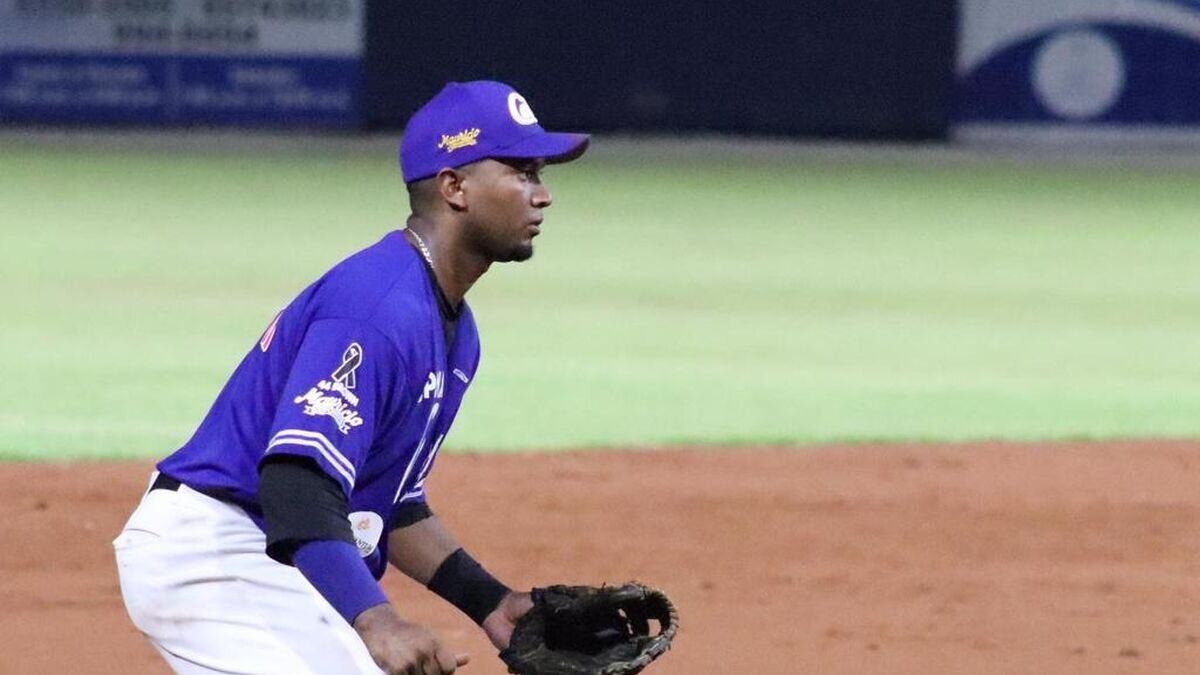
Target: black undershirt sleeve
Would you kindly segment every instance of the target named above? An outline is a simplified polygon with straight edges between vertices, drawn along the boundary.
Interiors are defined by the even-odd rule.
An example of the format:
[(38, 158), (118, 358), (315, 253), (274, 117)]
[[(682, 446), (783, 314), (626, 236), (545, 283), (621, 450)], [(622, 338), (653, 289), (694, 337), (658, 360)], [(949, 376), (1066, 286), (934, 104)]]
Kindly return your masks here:
[(259, 499), (264, 515), (267, 540), (266, 554), (280, 563), (291, 565), (293, 554), (303, 543), (314, 540), (329, 540), (344, 541), (353, 545), (355, 541), (348, 519), (348, 502), (339, 484), (323, 472), (311, 458), (277, 455), (265, 460), (260, 470)]
[(413, 502), (405, 504), (398, 504), (394, 507), (391, 522), (391, 530), (404, 528), (415, 524), (432, 516), (432, 512), (427, 503), (421, 502)]

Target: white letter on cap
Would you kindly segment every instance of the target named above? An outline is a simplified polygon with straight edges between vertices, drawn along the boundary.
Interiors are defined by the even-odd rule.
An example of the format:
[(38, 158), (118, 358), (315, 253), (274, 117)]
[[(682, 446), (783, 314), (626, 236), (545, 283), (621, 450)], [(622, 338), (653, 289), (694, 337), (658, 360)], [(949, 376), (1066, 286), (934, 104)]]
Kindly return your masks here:
[(521, 95), (516, 92), (511, 92), (508, 97), (508, 108), (511, 116), (518, 124), (525, 125), (537, 124), (537, 120), (527, 102)]

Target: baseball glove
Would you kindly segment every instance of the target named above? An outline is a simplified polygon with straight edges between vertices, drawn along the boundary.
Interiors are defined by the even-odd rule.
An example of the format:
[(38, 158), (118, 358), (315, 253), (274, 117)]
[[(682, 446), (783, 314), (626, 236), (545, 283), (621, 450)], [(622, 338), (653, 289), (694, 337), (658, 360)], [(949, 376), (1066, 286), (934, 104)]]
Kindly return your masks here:
[[(631, 675), (639, 672), (668, 649), (678, 627), (678, 613), (663, 592), (634, 582), (618, 586), (593, 587), (556, 585), (532, 590), (533, 608), (517, 622), (508, 647), (499, 656), (507, 665), (510, 673), (521, 675)], [(650, 620), (659, 622), (658, 635), (650, 635)]]

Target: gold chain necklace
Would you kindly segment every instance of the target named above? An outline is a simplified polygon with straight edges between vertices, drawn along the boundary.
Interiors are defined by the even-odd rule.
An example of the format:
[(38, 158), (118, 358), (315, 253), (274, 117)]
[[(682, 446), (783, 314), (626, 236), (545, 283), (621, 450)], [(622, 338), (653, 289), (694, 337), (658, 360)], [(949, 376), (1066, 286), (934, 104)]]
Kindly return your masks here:
[(420, 252), (432, 269), (433, 265), (433, 260), (430, 252), (422, 237), (412, 228), (408, 228), (408, 230), (415, 239)]
[(436, 277), (436, 272), (434, 271), (433, 260), (430, 252), (422, 237), (416, 231), (411, 228), (406, 228), (414, 237), (419, 250), (423, 257), (426, 261), (432, 274), (432, 280), (439, 304), (443, 306), (455, 317), (457, 317), (457, 310), (450, 303)]

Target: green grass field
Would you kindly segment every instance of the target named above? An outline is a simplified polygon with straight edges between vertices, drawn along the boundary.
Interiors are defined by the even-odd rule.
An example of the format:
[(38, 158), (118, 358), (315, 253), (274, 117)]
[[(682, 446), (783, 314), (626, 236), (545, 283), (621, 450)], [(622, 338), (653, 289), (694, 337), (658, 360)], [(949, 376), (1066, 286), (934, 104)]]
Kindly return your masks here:
[[(469, 295), (483, 334), (484, 360), (447, 448), (501, 450), (609, 445), (693, 443), (810, 443), (826, 441), (1195, 436), (1200, 427), (1200, 170), (1071, 168), (984, 162), (926, 163), (887, 158), (831, 159), (801, 152), (720, 160), (680, 148), (668, 153), (603, 150), (603, 139), (592, 158), (545, 174), (555, 197), (533, 262), (494, 268)], [(0, 256), (5, 292), (0, 301), (0, 458), (162, 456), (187, 439), (227, 376), (278, 308), (330, 265), (402, 223), (406, 205), (391, 151), (112, 151), (0, 140)]]

